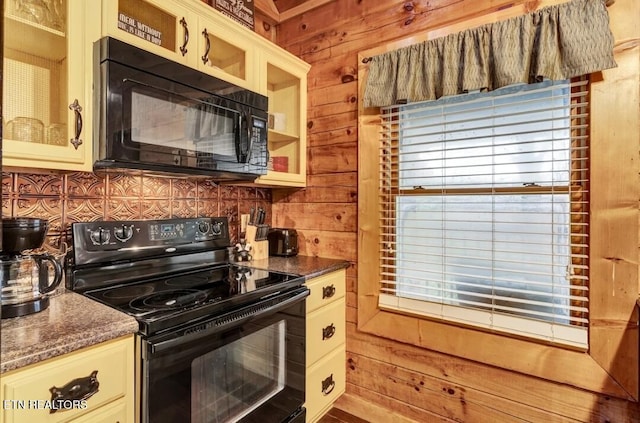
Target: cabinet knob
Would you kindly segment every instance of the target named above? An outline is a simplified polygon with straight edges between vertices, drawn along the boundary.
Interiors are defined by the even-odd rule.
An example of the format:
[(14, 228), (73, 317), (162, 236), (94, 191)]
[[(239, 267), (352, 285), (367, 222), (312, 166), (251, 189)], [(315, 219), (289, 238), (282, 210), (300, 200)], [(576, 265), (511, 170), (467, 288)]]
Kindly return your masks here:
[[(72, 380), (60, 388), (54, 386), (49, 389), (51, 393), (51, 402), (54, 404), (61, 401), (81, 401), (86, 400), (99, 391), (99, 383), (97, 379), (98, 370), (94, 370), (89, 376)], [(50, 414), (54, 413), (58, 410), (55, 406), (50, 409)], [(63, 411), (66, 408), (62, 408)]]
[(322, 296), (323, 299), (330, 298), (334, 295), (335, 295), (336, 289), (334, 285), (332, 284), (333, 285), (323, 287), (322, 290), (323, 293)]
[(179, 22), (182, 25), (184, 33), (183, 38), (183, 44), (180, 48), (180, 52), (184, 57), (188, 51), (187, 46), (189, 39), (189, 34), (188, 25), (184, 17), (183, 16)]
[(83, 143), (82, 139), (80, 137), (83, 127), (83, 121), (81, 111), (82, 113), (82, 108), (77, 99), (75, 99), (73, 103), (68, 106), (70, 110), (74, 111), (75, 117), (75, 136), (70, 141), (73, 146), (77, 150), (79, 146)]

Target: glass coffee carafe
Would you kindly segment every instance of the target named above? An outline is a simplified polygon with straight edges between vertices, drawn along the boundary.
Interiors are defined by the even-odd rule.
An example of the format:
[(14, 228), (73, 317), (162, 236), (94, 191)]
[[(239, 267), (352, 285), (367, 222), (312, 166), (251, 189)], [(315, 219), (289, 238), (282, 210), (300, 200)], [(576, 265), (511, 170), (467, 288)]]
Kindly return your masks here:
[(33, 254), (29, 251), (41, 247), (48, 228), (48, 222), (42, 219), (28, 218), (16, 218), (12, 219), (2, 219), (2, 255), (0, 259), (1, 309), (0, 313), (2, 318), (17, 317), (41, 311), (47, 308), (49, 304), (49, 296), (60, 284), (63, 274), (62, 266), (56, 257), (47, 253)]

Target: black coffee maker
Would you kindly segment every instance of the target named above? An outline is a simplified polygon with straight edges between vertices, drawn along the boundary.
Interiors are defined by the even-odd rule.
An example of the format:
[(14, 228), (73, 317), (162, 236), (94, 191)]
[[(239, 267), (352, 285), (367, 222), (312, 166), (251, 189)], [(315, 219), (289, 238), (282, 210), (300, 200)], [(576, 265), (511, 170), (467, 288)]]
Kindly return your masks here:
[(0, 256), (1, 309), (0, 314), (2, 318), (8, 318), (17, 317), (41, 311), (49, 307), (49, 294), (57, 288), (61, 281), (63, 275), (61, 263), (53, 256), (47, 253), (33, 254), (31, 250), (41, 248), (48, 229), (48, 221), (44, 219), (32, 218), (8, 218), (2, 220), (2, 252)]

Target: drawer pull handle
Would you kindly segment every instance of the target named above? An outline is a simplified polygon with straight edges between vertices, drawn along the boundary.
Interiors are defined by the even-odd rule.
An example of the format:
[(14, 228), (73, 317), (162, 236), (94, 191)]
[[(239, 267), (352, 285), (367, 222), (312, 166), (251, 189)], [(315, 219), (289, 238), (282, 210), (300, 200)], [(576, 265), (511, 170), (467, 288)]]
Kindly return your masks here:
[(333, 285), (323, 287), (322, 290), (323, 292), (322, 297), (323, 299), (330, 298), (336, 293), (336, 289), (334, 285), (332, 284)]
[(336, 329), (333, 323), (328, 326), (322, 329), (323, 334), (322, 336), (322, 340), (326, 340), (329, 339), (335, 334), (336, 330)]
[(82, 108), (77, 99), (75, 99), (73, 103), (68, 106), (70, 110), (74, 111), (75, 117), (75, 136), (70, 141), (73, 146), (77, 150), (79, 146), (84, 142), (80, 138), (83, 127), (83, 121), (81, 111), (82, 113)]
[(184, 17), (183, 16), (179, 22), (182, 25), (184, 33), (183, 38), (183, 44), (180, 48), (180, 51), (183, 56), (185, 56), (188, 50), (187, 45), (189, 41), (189, 34), (188, 25)]
[[(49, 389), (51, 393), (51, 402), (55, 404), (55, 403), (63, 401), (81, 401), (86, 400), (99, 391), (99, 383), (97, 379), (98, 370), (94, 370), (89, 376), (72, 380), (62, 387), (58, 388), (54, 386)], [(59, 409), (53, 406), (50, 410), (50, 414), (54, 413)], [(62, 411), (70, 408), (65, 406), (60, 408)]]
[(331, 375), (322, 381), (322, 392), (325, 396), (330, 394), (333, 390), (335, 387), (335, 382), (333, 379), (333, 374), (331, 374)]
[(201, 58), (202, 62), (206, 65), (208, 63), (209, 59), (209, 54), (211, 46), (211, 43), (207, 29), (205, 28), (202, 33), (203, 37), (204, 35), (206, 45), (204, 54)]

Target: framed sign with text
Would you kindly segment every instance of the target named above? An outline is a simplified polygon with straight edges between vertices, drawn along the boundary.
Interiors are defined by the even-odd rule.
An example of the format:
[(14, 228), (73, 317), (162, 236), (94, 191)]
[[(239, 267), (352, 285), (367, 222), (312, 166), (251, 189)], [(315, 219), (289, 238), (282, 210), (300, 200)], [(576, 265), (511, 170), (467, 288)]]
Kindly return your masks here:
[(255, 10), (254, 7), (254, 0), (207, 0), (208, 4), (220, 12), (254, 31), (255, 24), (254, 15)]

